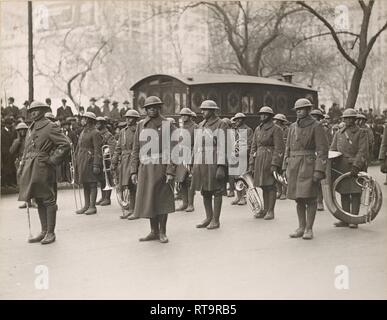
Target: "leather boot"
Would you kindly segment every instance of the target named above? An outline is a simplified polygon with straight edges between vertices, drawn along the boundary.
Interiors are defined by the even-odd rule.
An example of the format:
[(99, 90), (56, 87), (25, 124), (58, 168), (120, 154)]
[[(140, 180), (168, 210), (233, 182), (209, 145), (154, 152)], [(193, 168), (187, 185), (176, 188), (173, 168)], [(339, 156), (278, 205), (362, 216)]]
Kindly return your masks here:
[(159, 238), (161, 243), (168, 243), (169, 240), (168, 239), (166, 235), (166, 228), (168, 216), (168, 214), (163, 214), (158, 216), (159, 222), (159, 231), (160, 229)]
[(206, 217), (206, 219), (201, 223), (196, 226), (198, 228), (205, 228), (209, 225), (211, 221), (213, 216), (212, 199), (212, 194), (211, 196), (205, 195), (207, 196), (203, 196), (203, 201), (205, 209)]
[(268, 203), (268, 209), (267, 213), (264, 217), (264, 220), (270, 220), (274, 219), (274, 209), (276, 201), (276, 192), (275, 188), (268, 190), (268, 197), (267, 195)]
[(97, 188), (96, 186), (91, 186), (90, 189), (90, 205), (85, 214), (88, 215), (96, 214), (97, 212), (96, 206)]
[(159, 232), (159, 221), (158, 217), (153, 217), (155, 218), (150, 218), (150, 220), (151, 232), (146, 236), (139, 239), (139, 241), (143, 242), (144, 241), (149, 241), (158, 240), (160, 239)]
[(263, 189), (262, 189), (263, 207), (259, 212), (254, 215), (254, 217), (258, 219), (263, 218), (264, 218), (268, 211), (268, 205), (269, 201), (268, 198), (268, 194), (267, 190)]
[(84, 207), (76, 211), (76, 214), (84, 214), (88, 209), (90, 205), (90, 189), (88, 185), (86, 184), (84, 184)]
[[(358, 215), (360, 210), (361, 198), (361, 194), (351, 194), (351, 214), (356, 215)], [(358, 228), (358, 225), (356, 224), (349, 224), (349, 227), (354, 229)]]
[(123, 209), (123, 212), (121, 216), (120, 215), (120, 219), (127, 219), (132, 213), (129, 212), (129, 210)]
[(27, 207), (27, 203), (25, 202), (17, 208), (22, 209), (28, 208)]
[(111, 196), (112, 190), (107, 190), (102, 192), (104, 192), (104, 197), (103, 201), (99, 204), (102, 206), (112, 205), (111, 204)]
[(29, 239), (28, 242), (31, 243), (35, 243), (39, 242), (45, 238), (47, 231), (47, 208), (41, 204), (41, 205), (38, 206), (38, 210), (39, 218), (41, 225), (41, 233), (35, 237)]
[[(341, 201), (342, 209), (347, 212), (349, 213), (351, 212), (350, 207), (350, 196), (347, 194), (341, 194)], [(338, 221), (340, 222), (335, 222), (334, 225), (336, 227), (348, 227), (349, 225), (349, 224), (343, 221)]]
[(194, 210), (194, 202), (195, 190), (191, 188), (189, 188), (188, 191), (188, 205), (185, 211), (188, 212), (193, 212)]
[(287, 195), (287, 188), (286, 186), (282, 186), (281, 190), (282, 190), (280, 198), (280, 200), (286, 200), (287, 198), (286, 193)]
[(98, 205), (100, 205), (105, 199), (105, 192), (102, 188), (104, 187), (101, 186), (101, 197), (98, 201), (97, 200), (95, 204)]
[(313, 238), (313, 231), (312, 231), (316, 214), (317, 208), (317, 203), (316, 199), (314, 199), (308, 201), (306, 211), (307, 215), (305, 233), (304, 231), (303, 239), (308, 240), (314, 239)]
[(303, 237), (306, 226), (306, 206), (304, 202), (302, 201), (298, 201), (296, 206), (299, 225), (299, 226), (294, 232), (289, 235), (292, 238), (298, 238)]
[(130, 191), (129, 199), (129, 212), (131, 212), (129, 218), (128, 216), (128, 220), (135, 220), (140, 218), (136, 216), (135, 217), (134, 211), (135, 207), (136, 195), (136, 191), (135, 189)]
[(236, 191), (236, 197), (231, 203), (231, 205), (238, 205), (238, 204), (241, 199), (242, 194), (241, 193), (240, 191)]
[(184, 183), (180, 191), (180, 193), (182, 200), (182, 204), (177, 209), (176, 207), (176, 211), (185, 211), (188, 206), (188, 189), (186, 185)]
[(222, 203), (222, 196), (220, 195), (216, 195), (218, 196), (214, 196), (214, 204), (213, 217), (210, 223), (207, 227), (208, 230), (216, 229), (220, 227), (220, 218)]
[(51, 205), (47, 207), (47, 233), (43, 240), (42, 239), (41, 244), (49, 244), (55, 241), (56, 240), (55, 231), (56, 221), (57, 205), (55, 204), (56, 205)]

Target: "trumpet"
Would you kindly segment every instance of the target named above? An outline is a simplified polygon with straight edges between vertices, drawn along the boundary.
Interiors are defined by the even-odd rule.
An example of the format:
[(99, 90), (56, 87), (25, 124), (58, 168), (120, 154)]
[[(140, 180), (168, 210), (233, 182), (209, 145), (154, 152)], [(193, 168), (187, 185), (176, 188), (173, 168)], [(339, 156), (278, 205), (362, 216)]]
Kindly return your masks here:
[[(103, 169), (105, 177), (106, 185), (104, 189), (102, 190), (107, 191), (114, 189), (110, 181), (109, 176), (110, 175), (111, 177), (112, 173), (111, 166), (111, 162), (112, 158), (109, 145), (104, 145), (101, 147), (102, 151)], [(113, 185), (115, 184), (112, 181)]]

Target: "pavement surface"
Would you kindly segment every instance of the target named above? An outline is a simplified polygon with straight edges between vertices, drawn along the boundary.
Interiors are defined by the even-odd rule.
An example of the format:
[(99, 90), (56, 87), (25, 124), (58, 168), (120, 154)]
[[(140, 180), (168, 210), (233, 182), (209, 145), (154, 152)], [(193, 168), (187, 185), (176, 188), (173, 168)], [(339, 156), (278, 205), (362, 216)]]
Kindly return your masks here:
[[(75, 205), (72, 190), (60, 190), (58, 198), (57, 241), (51, 245), (27, 244), (28, 226), (26, 210), (18, 209), (17, 195), (4, 195), (0, 201), (0, 299), (336, 299), (387, 299), (387, 233), (386, 202), (387, 186), (382, 184), (385, 180), (378, 167), (373, 167), (368, 171), (380, 182), (385, 199), (381, 211), (373, 222), (355, 229), (333, 227), (335, 219), (328, 211), (318, 212), (314, 230), (315, 238), (311, 241), (289, 238), (288, 234), (297, 227), (297, 221), (294, 201), (287, 200), (277, 201), (275, 220), (269, 221), (253, 218), (248, 206), (230, 206), (231, 198), (224, 198), (220, 229), (214, 230), (198, 229), (194, 226), (204, 218), (204, 211), (201, 196), (197, 193), (195, 201), (196, 210), (192, 213), (178, 212), (169, 215), (167, 235), (171, 241), (167, 244), (152, 242), (142, 243), (137, 240), (149, 232), (149, 222), (144, 219), (131, 221), (118, 219), (121, 213), (113, 192), (111, 207), (98, 207), (98, 213), (92, 216), (74, 215)], [(40, 231), (37, 209), (31, 209), (32, 230), (35, 235)]]

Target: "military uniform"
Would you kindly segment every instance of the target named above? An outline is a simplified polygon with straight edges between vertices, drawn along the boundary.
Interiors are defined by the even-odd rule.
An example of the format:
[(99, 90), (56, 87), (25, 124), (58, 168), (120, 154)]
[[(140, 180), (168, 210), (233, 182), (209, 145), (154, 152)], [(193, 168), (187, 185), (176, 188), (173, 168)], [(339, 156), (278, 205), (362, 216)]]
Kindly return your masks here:
[[(317, 200), (318, 190), (321, 179), (325, 177), (325, 172), (328, 154), (328, 141), (322, 125), (309, 115), (305, 116), (290, 125), (286, 146), (283, 164), (283, 170), (285, 170), (288, 183), (287, 194), (287, 198), (296, 200), (297, 206), (297, 212), (299, 223), (299, 228), (289, 236), (295, 238), (302, 237), (305, 239), (313, 239), (312, 229), (317, 208)], [(311, 108), (312, 106), (309, 100), (302, 98), (295, 102), (295, 108)]]
[[(38, 206), (38, 211), (42, 229), (41, 235), (29, 241), (33, 242), (52, 243), (55, 239), (54, 231), (56, 222), (56, 213), (57, 209), (54, 186), (56, 182), (55, 174), (56, 166), (60, 164), (66, 156), (70, 149), (70, 145), (68, 141), (61, 131), (59, 126), (44, 117), (32, 123), (27, 133), (24, 151), (20, 165), (20, 184), (19, 201), (28, 201), (34, 197)], [(30, 109), (47, 106), (38, 102), (31, 103)]]
[[(256, 215), (256, 218), (263, 218), (266, 220), (274, 219), (274, 210), (276, 199), (276, 181), (273, 175), (274, 170), (277, 172), (281, 170), (285, 146), (282, 129), (278, 126), (270, 119), (268, 122), (262, 123), (256, 128), (253, 137), (249, 160), (249, 171), (254, 171), (254, 186), (262, 188), (263, 192), (264, 208), (262, 212)], [(273, 113), (270, 107), (262, 107), (259, 113)]]
[[(332, 171), (333, 180), (342, 174), (355, 171), (355, 173), (366, 169), (368, 156), (368, 141), (367, 132), (356, 125), (348, 128), (347, 127), (341, 128), (335, 135), (330, 150), (333, 151), (338, 151), (343, 154), (332, 162), (333, 173)], [(337, 186), (335, 190), (341, 194), (341, 199), (342, 207), (345, 211), (355, 215), (359, 214), (360, 206), (361, 188), (357, 185), (354, 177), (343, 179)], [(336, 226), (345, 226), (345, 223), (337, 223)]]
[[(100, 176), (102, 173), (102, 138), (99, 132), (95, 127), (95, 125), (86, 125), (86, 126), (81, 133), (74, 155), (75, 161), (75, 182), (83, 185), (84, 189), (85, 202), (85, 206), (81, 209), (77, 211), (77, 214), (92, 214), (96, 213), (97, 182), (100, 180)], [(88, 116), (86, 112), (84, 116)]]
[[(192, 184), (192, 175), (189, 171), (186, 165), (182, 164), (178, 164), (176, 170), (176, 181), (180, 187), (180, 192), (183, 202), (181, 207), (175, 210), (178, 211), (183, 211), (190, 212), (194, 211), (194, 200), (195, 190)], [(193, 149), (194, 143), (194, 139), (195, 129), (197, 128), (197, 124), (190, 118), (187, 122), (183, 122), (182, 129), (188, 131), (191, 141), (190, 149), (191, 155)], [(191, 117), (192, 115), (189, 110), (184, 110), (187, 108), (183, 108), (179, 115), (187, 115)]]

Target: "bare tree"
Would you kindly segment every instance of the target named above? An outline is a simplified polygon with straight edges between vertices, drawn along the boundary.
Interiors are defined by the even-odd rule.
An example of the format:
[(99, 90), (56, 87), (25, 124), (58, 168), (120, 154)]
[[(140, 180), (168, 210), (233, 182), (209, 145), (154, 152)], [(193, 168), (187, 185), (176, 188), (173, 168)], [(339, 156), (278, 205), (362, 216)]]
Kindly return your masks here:
[(338, 33), (330, 22), (321, 14), (311, 6), (303, 1), (296, 1), (300, 6), (304, 8), (322, 22), (324, 26), (328, 29), (332, 37), (336, 44), (337, 48), (343, 57), (352, 65), (354, 69), (348, 94), (345, 106), (345, 108), (354, 108), (356, 103), (362, 78), (367, 62), (368, 57), (377, 39), (383, 31), (387, 30), (387, 20), (383, 25), (370, 39), (368, 36), (371, 16), (374, 6), (375, 1), (371, 0), (367, 3), (362, 0), (358, 0), (358, 3), (362, 11), (362, 20), (360, 28), (360, 32), (356, 35), (359, 40), (357, 57), (350, 53), (340, 38)]

